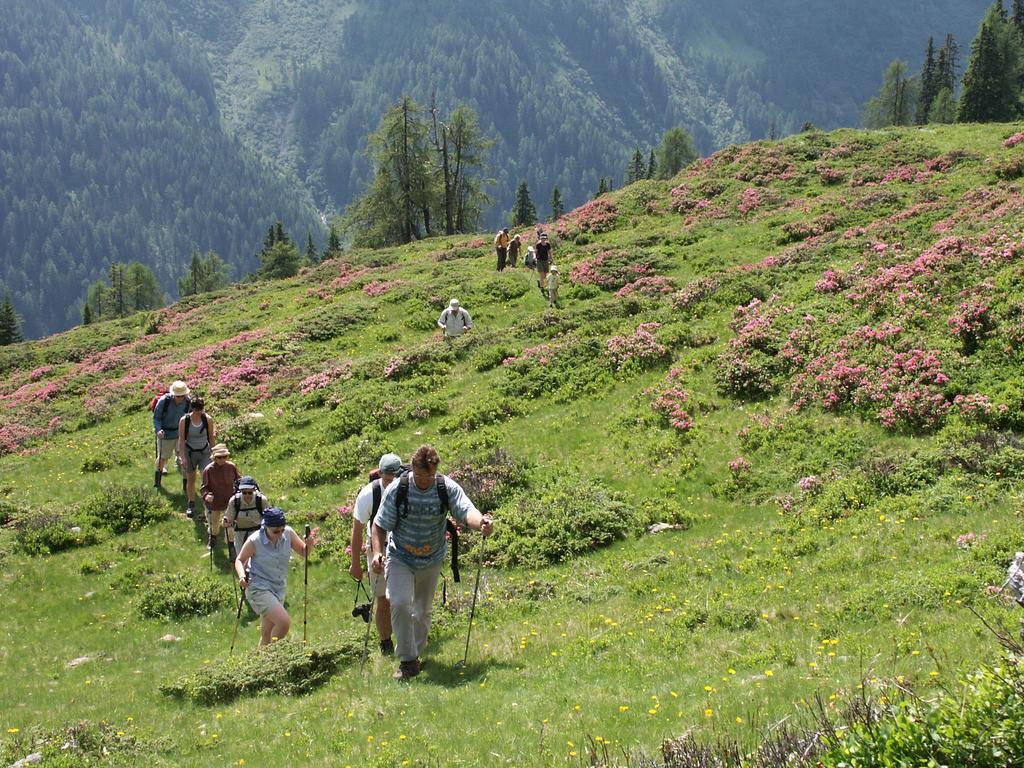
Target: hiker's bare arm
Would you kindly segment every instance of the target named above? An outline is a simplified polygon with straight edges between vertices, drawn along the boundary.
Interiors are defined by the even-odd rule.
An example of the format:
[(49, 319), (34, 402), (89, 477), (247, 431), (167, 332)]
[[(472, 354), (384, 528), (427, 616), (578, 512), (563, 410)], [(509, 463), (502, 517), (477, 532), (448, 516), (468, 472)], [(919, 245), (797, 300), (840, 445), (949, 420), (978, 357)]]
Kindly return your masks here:
[(350, 544), (351, 552), (351, 563), (348, 571), (354, 580), (359, 580), (362, 578), (361, 559), (361, 554), (363, 547), (363, 534), (365, 527), (359, 520), (353, 519), (351, 538)]
[(246, 577), (246, 568), (255, 550), (255, 545), (251, 542), (247, 540), (238, 554), (235, 561), (235, 568), (239, 581), (240, 587), (244, 590), (248, 585), (248, 580)]
[(381, 574), (384, 570), (384, 556), (386, 545), (386, 532), (375, 523), (372, 527), (372, 552), (371, 567), (375, 573)]
[(466, 515), (466, 524), (473, 529), (481, 532), (485, 536), (490, 535), (493, 529), (493, 521), (489, 515), (484, 515), (474, 508)]

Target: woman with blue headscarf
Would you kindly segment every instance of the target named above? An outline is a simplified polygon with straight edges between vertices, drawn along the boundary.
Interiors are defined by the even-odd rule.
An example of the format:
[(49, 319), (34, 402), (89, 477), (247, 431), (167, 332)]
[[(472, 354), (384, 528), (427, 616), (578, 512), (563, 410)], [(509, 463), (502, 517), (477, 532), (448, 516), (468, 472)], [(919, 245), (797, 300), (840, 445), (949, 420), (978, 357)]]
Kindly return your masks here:
[(315, 545), (317, 529), (312, 530), (309, 539), (305, 540), (286, 523), (284, 510), (276, 507), (270, 507), (264, 511), (261, 527), (246, 540), (235, 561), (235, 567), (241, 587), (250, 606), (261, 618), (260, 647), (284, 638), (290, 629), (291, 619), (284, 607), (288, 569), (292, 550), (307, 558), (311, 548)]

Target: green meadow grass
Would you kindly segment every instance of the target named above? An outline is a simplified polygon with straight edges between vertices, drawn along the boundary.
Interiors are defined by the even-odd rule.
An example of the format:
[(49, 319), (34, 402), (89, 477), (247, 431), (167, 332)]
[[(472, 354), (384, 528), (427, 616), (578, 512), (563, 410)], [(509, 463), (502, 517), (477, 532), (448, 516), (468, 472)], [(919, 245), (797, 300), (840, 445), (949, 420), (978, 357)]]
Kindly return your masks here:
[[(138, 741), (126, 751), (125, 764), (206, 765), (586, 765), (656, 756), (666, 738), (730, 738), (752, 749), (777, 723), (808, 724), (816, 701), (833, 713), (883, 680), (898, 678), (920, 693), (938, 692), (998, 653), (994, 639), (968, 608), (1013, 631), (1020, 610), (984, 592), (1003, 579), (1007, 560), (1024, 542), (1013, 380), (1015, 361), (998, 334), (973, 356), (959, 356), (940, 311), (914, 330), (946, 356), (957, 393), (981, 391), (1010, 406), (1006, 422), (978, 425), (955, 413), (930, 430), (886, 429), (866, 410), (793, 409), (787, 377), (764, 399), (741, 399), (721, 391), (717, 361), (736, 334), (729, 327), (736, 305), (777, 294), (796, 311), (831, 316), (837, 324), (880, 323), (813, 289), (825, 268), (851, 269), (882, 238), (916, 255), (940, 237), (931, 226), (958, 210), (963, 193), (983, 188), (1014, 192), (991, 174), (1011, 126), (958, 126), (917, 131), (814, 134), (737, 149), (758, 154), (782, 146), (799, 172), (763, 184), (779, 196), (771, 208), (741, 215), (731, 203), (715, 218), (648, 213), (644, 196), (667, 206), (673, 186), (716, 181), (732, 203), (752, 183), (712, 169), (620, 190), (614, 230), (560, 238), (555, 253), (564, 278), (561, 310), (549, 311), (525, 270), (494, 276), (488, 236), (461, 258), (434, 260), (468, 238), (438, 238), (391, 251), (349, 253), (342, 264), (370, 271), (324, 300), (311, 295), (334, 281), (341, 267), (331, 262), (292, 280), (238, 286), (150, 317), (106, 323), (3, 351), (0, 366), (15, 388), (59, 377), (73, 377), (60, 394), (40, 405), (9, 406), (12, 420), (61, 418), (62, 427), (0, 458), (0, 500), (21, 509), (0, 532), (0, 598), (7, 609), (0, 644), (5, 696), (3, 760), (24, 758), (35, 734), (100, 720)], [(16, 543), (23, 510), (67, 511), (99, 494), (152, 483), (152, 433), (146, 394), (118, 384), (123, 369), (76, 374), (75, 360), (141, 338), (124, 365), (142, 365), (145, 353), (185, 362), (193, 350), (257, 329), (268, 332), (240, 355), (268, 365), (269, 396), (259, 403), (247, 382), (207, 398), (210, 414), (221, 427), (259, 409), (271, 435), (262, 446), (231, 445), (234, 461), (290, 513), (291, 525), (319, 524), (328, 543), (310, 561), (307, 621), (311, 640), (362, 641), (365, 624), (350, 616), (354, 589), (342, 550), (349, 527), (336, 508), (351, 503), (379, 447), (408, 454), (423, 441), (438, 445), (444, 468), (500, 448), (525, 465), (526, 496), (596, 482), (637, 511), (627, 538), (583, 556), (537, 568), (484, 568), (467, 664), (461, 669), (479, 542), (467, 533), (461, 585), (447, 584), (447, 605), (437, 604), (424, 674), (409, 684), (390, 680), (395, 663), (372, 653), (364, 670), (348, 664), (324, 685), (300, 698), (268, 694), (205, 707), (159, 694), (159, 686), (225, 663), (235, 621), (231, 597), (212, 615), (179, 620), (142, 618), (140, 596), (162, 574), (211, 572), (201, 526), (185, 519), (178, 475), (167, 475), (163, 493), (178, 513), (172, 519), (59, 554), (30, 557)], [(621, 299), (568, 282), (569, 267), (608, 249), (654, 258), (679, 290), (700, 276), (720, 275), (720, 293), (685, 313), (663, 299)], [(524, 394), (537, 368), (520, 379), (499, 361), (538, 345), (606, 340), (658, 321), (670, 352), (652, 365), (614, 370), (596, 357), (561, 365), (540, 396)], [(834, 162), (847, 173), (890, 168), (963, 148), (969, 158), (926, 184), (877, 186), (893, 194), (872, 209), (849, 204), (865, 190), (823, 185), (813, 170), (825, 148), (861, 143), (861, 149)], [(344, 456), (345, 403), (372, 392), (369, 405), (432, 405), (385, 430), (364, 429), (359, 469), (334, 480), (300, 482), (317, 463)], [(915, 203), (939, 201), (934, 210), (860, 234), (818, 242), (807, 258), (778, 268), (727, 271), (786, 251), (781, 227), (835, 212), (841, 231), (878, 222)], [(691, 398), (694, 428), (679, 434), (653, 414), (650, 402), (674, 367)], [(433, 321), (450, 296), (458, 296), (474, 315), (475, 331), (449, 348), (430, 340)], [(1011, 206), (993, 221), (958, 223), (958, 234), (980, 239), (991, 226), (1020, 238), (1022, 213)], [(295, 559), (289, 579), (290, 642), (302, 642), (303, 568)], [(303, 396), (300, 380), (348, 360), (353, 376)], [(323, 308), (359, 320), (319, 341), (307, 335)], [(382, 372), (395, 355), (435, 360), (381, 386)], [(1022, 298), (1013, 263), (991, 275), (1007, 305)], [(244, 613), (235, 654), (254, 654), (259, 622)], [(189, 383), (204, 392), (240, 354), (213, 351), (213, 379)], [(374, 279), (405, 281), (375, 299), (358, 290)], [(667, 519), (686, 521), (679, 529), (646, 536), (642, 524)], [(213, 570), (229, 594), (230, 577), (221, 546)], [(820, 489), (802, 496), (795, 483), (808, 475), (820, 478)], [(497, 526), (515, 512), (515, 494), (494, 511)], [(1014, 314), (1007, 309), (997, 333), (1011, 334)], [(747, 472), (727, 468), (739, 456), (751, 463)], [(510, 417), (492, 416), (503, 403), (516, 409)], [(195, 313), (175, 331), (177, 312)], [(145, 337), (150, 323), (170, 329)], [(112, 466), (91, 472), (98, 457)], [(956, 545), (970, 531), (976, 543)]]

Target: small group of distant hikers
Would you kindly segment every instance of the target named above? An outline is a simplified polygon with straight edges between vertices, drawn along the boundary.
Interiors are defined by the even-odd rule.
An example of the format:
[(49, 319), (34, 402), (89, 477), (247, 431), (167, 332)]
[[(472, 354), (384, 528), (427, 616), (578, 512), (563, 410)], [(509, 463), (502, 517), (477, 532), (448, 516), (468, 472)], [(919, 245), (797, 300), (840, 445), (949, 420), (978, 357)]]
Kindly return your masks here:
[[(538, 276), (537, 286), (543, 297), (547, 298), (549, 306), (557, 306), (559, 283), (559, 271), (557, 266), (551, 263), (552, 246), (547, 233), (538, 226), (536, 234), (537, 242), (529, 246), (524, 261), (524, 266), (529, 269), (536, 269)], [(509, 236), (509, 227), (504, 227), (496, 235), (494, 241), (497, 263), (497, 271), (504, 271), (507, 266), (516, 267), (522, 243), (521, 234)]]
[[(487, 536), (493, 531), (493, 520), (479, 511), (458, 483), (437, 472), (441, 457), (431, 445), (421, 445), (413, 454), (408, 467), (395, 452), (382, 455), (369, 483), (358, 492), (353, 512), (349, 574), (361, 585), (364, 573), (368, 576), (381, 654), (399, 657), (395, 678), (405, 680), (419, 675), (430, 629), (434, 596), (451, 535), (457, 538), (457, 531), (447, 517)], [(288, 569), (292, 551), (306, 558), (317, 543), (317, 529), (308, 529), (303, 537), (288, 525), (284, 510), (271, 506), (253, 476), (241, 476), (224, 443), (214, 444), (214, 425), (200, 397), (192, 395), (185, 381), (177, 381), (151, 405), (158, 449), (154, 484), (159, 489), (167, 461), (173, 453), (185, 477), (183, 485), (188, 501), (186, 516), (195, 516), (195, 471), (202, 472), (200, 494), (205, 507), (210, 558), (222, 532), (244, 599), (260, 618), (260, 647), (287, 636), (292, 621), (285, 607)], [(454, 337), (473, 325), (468, 313), (453, 299), (438, 324)]]

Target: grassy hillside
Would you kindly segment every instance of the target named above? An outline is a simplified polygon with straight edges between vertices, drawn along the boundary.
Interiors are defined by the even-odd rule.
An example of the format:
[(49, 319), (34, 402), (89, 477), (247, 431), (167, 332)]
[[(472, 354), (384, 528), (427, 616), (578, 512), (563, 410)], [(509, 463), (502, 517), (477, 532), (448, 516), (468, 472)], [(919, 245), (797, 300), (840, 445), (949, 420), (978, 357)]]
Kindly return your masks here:
[[(24, 758), (36, 737), (89, 720), (81, 745), (103, 744), (126, 764), (168, 764), (573, 765), (658, 755), (665, 739), (730, 737), (750, 747), (778, 722), (803, 723), (815, 698), (828, 713), (892, 678), (927, 698), (996, 654), (992, 638), (968, 609), (1013, 630), (1019, 609), (986, 593), (1024, 541), (1020, 528), (1024, 391), (1019, 382), (1023, 325), (1024, 138), (1015, 126), (958, 126), (870, 133), (842, 131), (725, 148), (669, 182), (643, 182), (594, 201), (551, 225), (563, 284), (561, 307), (549, 310), (524, 269), (495, 274), (489, 237), (433, 240), (397, 250), (349, 253), (291, 280), (235, 286), (141, 317), (103, 324), (0, 350), (1, 597), (8, 610), (0, 638), (0, 670), (8, 693), (3, 758)], [(218, 551), (212, 581), (199, 530), (179, 513), (185, 504), (169, 479), (163, 501), (152, 501), (149, 395), (178, 377), (202, 392), (239, 465), (299, 524), (318, 523), (327, 541), (308, 570), (310, 640), (346, 648), (362, 639), (363, 623), (350, 617), (352, 584), (345, 571), (346, 507), (380, 452), (434, 443), (443, 464), (496, 518), (466, 670), (453, 666), (462, 656), (478, 545), (469, 534), (462, 581), (437, 608), (426, 674), (406, 686), (390, 681), (391, 663), (372, 657), (365, 671), (344, 660), (337, 675), (304, 696), (272, 694), (202, 706), (159, 694), (157, 688), (197, 671), (215, 681), (224, 673), (234, 619), (227, 565)], [(195, 580), (194, 619), (153, 619), (151, 585), (168, 572)], [(476, 329), (450, 346), (434, 337), (434, 320), (452, 295), (473, 313)], [(302, 570), (296, 561), (289, 580), (294, 642), (302, 636)], [(257, 624), (245, 621), (236, 653), (252, 654)], [(644, 531), (658, 521), (675, 527), (656, 535)]]

